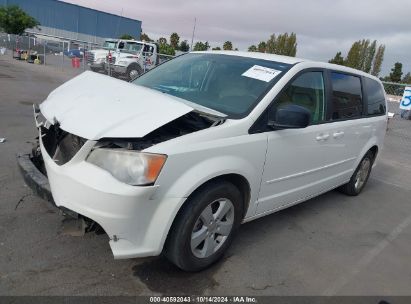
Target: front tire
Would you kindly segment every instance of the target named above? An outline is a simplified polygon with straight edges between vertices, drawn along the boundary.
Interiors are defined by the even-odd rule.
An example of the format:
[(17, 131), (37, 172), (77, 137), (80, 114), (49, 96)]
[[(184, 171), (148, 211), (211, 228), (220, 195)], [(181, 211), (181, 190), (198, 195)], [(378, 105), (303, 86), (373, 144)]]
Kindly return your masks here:
[(143, 72), (141, 68), (138, 64), (132, 64), (127, 68), (126, 73), (126, 74), (128, 81), (132, 81), (139, 77)]
[(91, 71), (99, 73), (101, 70), (101, 69), (94, 67), (90, 67), (90, 69)]
[(241, 193), (236, 186), (229, 182), (220, 180), (209, 183), (203, 186), (192, 195), (181, 209), (172, 227), (165, 246), (165, 254), (168, 259), (184, 271), (199, 271), (210, 266), (221, 258), (230, 245), (241, 223), (243, 212), (243, 199)]
[(350, 196), (356, 196), (361, 193), (367, 182), (371, 171), (374, 159), (374, 154), (370, 151), (368, 151), (361, 161), (356, 169), (353, 174), (349, 182), (341, 186), (339, 190), (343, 193)]

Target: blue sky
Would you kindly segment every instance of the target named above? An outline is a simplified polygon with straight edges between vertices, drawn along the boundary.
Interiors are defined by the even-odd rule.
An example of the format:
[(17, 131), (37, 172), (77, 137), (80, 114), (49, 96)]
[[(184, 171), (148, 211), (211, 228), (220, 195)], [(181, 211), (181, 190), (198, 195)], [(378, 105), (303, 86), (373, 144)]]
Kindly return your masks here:
[(64, 0), (64, 1), (140, 20), (144, 31), (152, 38), (167, 37), (173, 32), (177, 32), (183, 39), (190, 41), (195, 16), (197, 20), (195, 40), (208, 41), (213, 46), (221, 45), (228, 39), (241, 50), (247, 50), (248, 46), (267, 39), (271, 33), (296, 32), (298, 40), (297, 57), (323, 61), (327, 61), (339, 51), (346, 55), (352, 43), (362, 38), (375, 39), (387, 46), (381, 76), (387, 75), (396, 61), (403, 62), (403, 72), (411, 72), (411, 0), (384, 1), (366, 0), (257, 0), (152, 0), (148, 1), (134, 0)]

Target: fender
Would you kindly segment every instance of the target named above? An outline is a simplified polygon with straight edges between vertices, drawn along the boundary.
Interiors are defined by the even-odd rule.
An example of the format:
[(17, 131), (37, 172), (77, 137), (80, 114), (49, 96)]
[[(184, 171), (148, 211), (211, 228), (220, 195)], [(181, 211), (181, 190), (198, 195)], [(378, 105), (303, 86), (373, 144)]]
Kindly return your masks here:
[[(254, 215), (256, 210), (256, 204), (261, 178), (262, 167), (257, 168), (248, 160), (244, 158), (236, 157), (225, 155), (226, 156), (213, 157), (205, 160), (192, 167), (186, 171), (175, 181), (165, 194), (165, 201), (169, 198), (177, 198), (177, 200), (168, 200), (174, 202), (173, 207), (168, 204), (160, 204), (157, 209), (150, 224), (148, 231), (156, 231), (158, 234), (160, 229), (162, 234), (160, 249), (163, 247), (169, 231), (176, 216), (188, 197), (197, 189), (206, 182), (216, 177), (228, 174), (237, 174), (242, 176), (249, 182), (250, 188), (250, 203), (245, 218), (249, 217)], [(165, 224), (163, 220), (165, 218), (169, 219)], [(215, 170), (215, 168), (225, 168), (222, 170)], [(169, 216), (164, 217), (164, 213)], [(265, 162), (261, 161), (262, 166)], [(201, 176), (198, 175), (201, 171)]]
[[(165, 195), (169, 197), (179, 197), (188, 198), (195, 190), (208, 181), (219, 176), (230, 174), (236, 174), (245, 178), (248, 182), (250, 186), (250, 202), (256, 201), (261, 180), (261, 174), (263, 165), (263, 161), (261, 161), (261, 166), (256, 166), (252, 161), (238, 156), (228, 155), (223, 155), (206, 159), (189, 168), (174, 182)], [(246, 215), (252, 213), (252, 204), (250, 204)]]
[(134, 61), (130, 63), (127, 67), (128, 69), (134, 67), (138, 70), (141, 71), (142, 71), (142, 69), (139, 63), (140, 62), (136, 62)]
[[(365, 155), (372, 147), (377, 146), (379, 152), (380, 150), (380, 145), (378, 141), (378, 139), (374, 134), (368, 141), (359, 154), (355, 162), (355, 166), (354, 166), (352, 171), (354, 172), (355, 170), (358, 166), (362, 159)], [(375, 158), (373, 166), (375, 166), (376, 162), (376, 158)], [(380, 153), (377, 153), (376, 157), (378, 157), (378, 154)]]
[[(368, 151), (374, 146), (378, 147), (378, 151), (379, 153), (380, 152), (383, 145), (383, 139), (385, 136), (385, 134), (387, 126), (387, 115), (383, 116), (381, 116), (374, 118), (369, 118), (374, 120), (374, 128), (372, 134), (372, 135), (362, 149), (357, 158), (354, 166), (353, 171), (357, 168), (360, 162), (367, 152)], [(374, 160), (373, 168), (376, 164), (376, 161), (378, 157), (378, 152)]]

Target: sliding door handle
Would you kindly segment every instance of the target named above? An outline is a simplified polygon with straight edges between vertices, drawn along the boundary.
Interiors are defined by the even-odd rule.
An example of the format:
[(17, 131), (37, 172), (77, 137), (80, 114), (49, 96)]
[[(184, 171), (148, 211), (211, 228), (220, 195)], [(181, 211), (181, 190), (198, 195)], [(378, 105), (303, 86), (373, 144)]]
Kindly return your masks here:
[(339, 131), (334, 133), (333, 132), (333, 137), (337, 139), (338, 138), (340, 138), (344, 136), (344, 132), (343, 131)]
[(316, 137), (316, 140), (319, 141), (324, 141), (328, 139), (330, 135), (327, 133), (321, 133), (322, 134), (318, 134)]

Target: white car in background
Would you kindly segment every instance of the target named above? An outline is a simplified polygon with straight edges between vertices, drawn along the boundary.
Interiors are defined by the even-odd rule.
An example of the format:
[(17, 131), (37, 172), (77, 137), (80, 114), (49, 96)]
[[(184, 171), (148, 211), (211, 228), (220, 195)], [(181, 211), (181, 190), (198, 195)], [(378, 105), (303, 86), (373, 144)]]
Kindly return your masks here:
[(381, 82), (371, 75), (345, 67), (295, 58), (251, 52), (195, 52), (180, 56), (159, 66), (129, 83), (94, 73), (85, 72), (53, 91), (35, 113), (40, 135), (39, 146), (55, 204), (98, 223), (108, 234), (114, 258), (129, 258), (159, 255), (163, 252), (177, 266), (188, 271), (199, 271), (220, 259), (231, 243), (241, 223), (247, 222), (301, 202), (335, 188), (349, 195), (358, 195), (364, 187), (383, 143), (387, 121), (385, 94)]

